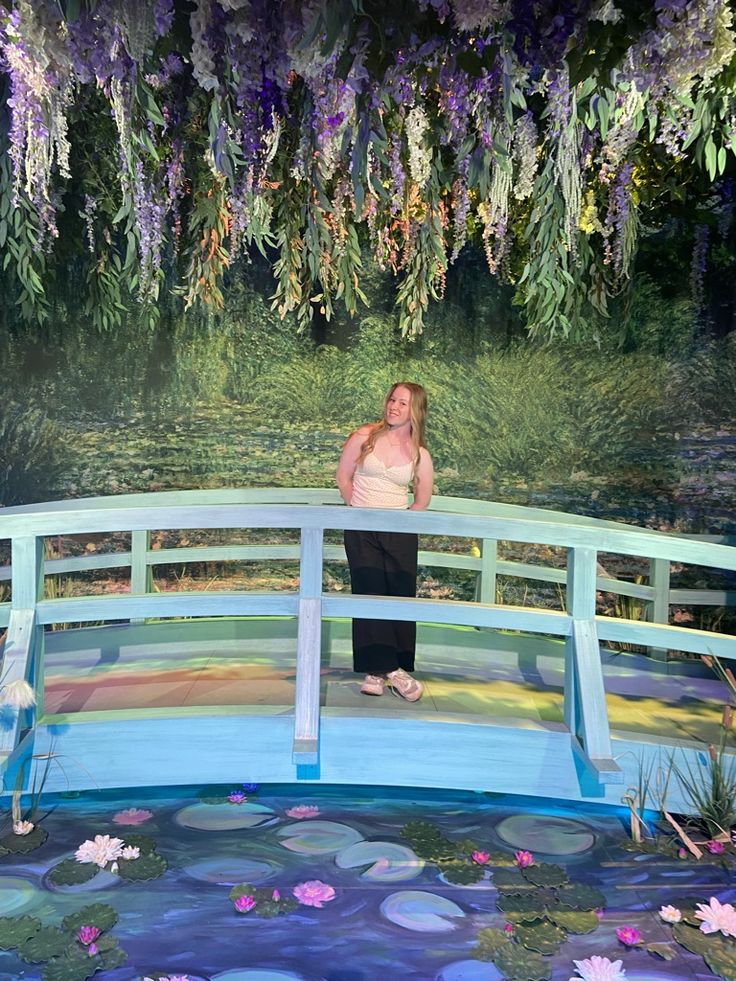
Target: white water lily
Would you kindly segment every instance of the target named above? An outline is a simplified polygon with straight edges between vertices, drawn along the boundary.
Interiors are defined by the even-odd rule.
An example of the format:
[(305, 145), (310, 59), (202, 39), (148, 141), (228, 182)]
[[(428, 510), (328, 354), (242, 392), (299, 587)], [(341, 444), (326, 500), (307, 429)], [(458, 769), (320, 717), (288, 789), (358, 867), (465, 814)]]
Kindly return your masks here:
[[(110, 862), (114, 862), (121, 857), (124, 845), (123, 839), (112, 838), (108, 835), (97, 835), (94, 840), (87, 840), (78, 848), (75, 854), (76, 860), (81, 863), (93, 863), (104, 869)], [(110, 871), (116, 871), (115, 867)]]
[(677, 908), (671, 905), (669, 905), (660, 907), (659, 914), (660, 918), (666, 922), (674, 924), (681, 921), (682, 917), (681, 911)]
[(19, 836), (25, 836), (29, 834), (34, 830), (35, 826), (31, 821), (26, 821), (22, 820), (13, 823), (13, 834)]
[(127, 846), (122, 849), (120, 857), (126, 860), (133, 860), (139, 858), (140, 854), (140, 848), (136, 846)]
[(36, 696), (33, 689), (27, 681), (20, 679), (3, 686), (0, 690), (0, 703), (18, 709), (26, 709), (36, 704)]
[(626, 976), (620, 959), (612, 963), (609, 958), (595, 955), (588, 959), (573, 961), (578, 972), (578, 976), (570, 978), (570, 981), (626, 981)]

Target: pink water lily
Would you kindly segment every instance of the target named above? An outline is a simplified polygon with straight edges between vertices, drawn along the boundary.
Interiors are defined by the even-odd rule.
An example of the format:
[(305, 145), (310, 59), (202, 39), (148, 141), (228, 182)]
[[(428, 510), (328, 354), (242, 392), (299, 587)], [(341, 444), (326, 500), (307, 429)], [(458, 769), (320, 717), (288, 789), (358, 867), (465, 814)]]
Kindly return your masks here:
[(319, 807), (312, 805), (297, 805), (286, 810), (286, 815), (296, 820), (300, 820), (317, 817), (320, 813)]
[(247, 795), (242, 791), (232, 791), (228, 796), (228, 801), (231, 803), (238, 804), (247, 803)]
[(714, 840), (710, 840), (704, 845), (711, 854), (722, 854), (725, 850), (725, 845), (722, 841)]
[(479, 865), (485, 865), (489, 862), (490, 858), (490, 853), (483, 851), (473, 851), (471, 857), (473, 862)]
[(301, 904), (318, 908), (322, 908), (323, 904), (334, 899), (336, 894), (333, 887), (319, 880), (310, 880), (294, 886), (293, 895)]
[(250, 912), (257, 904), (255, 899), (249, 895), (243, 895), (235, 899), (234, 902), (235, 909), (239, 912), (244, 913)]
[(114, 823), (121, 825), (128, 825), (132, 826), (139, 825), (147, 821), (153, 817), (153, 813), (149, 810), (137, 808), (129, 808), (115, 814), (112, 819)]
[(85, 946), (89, 946), (99, 937), (101, 932), (100, 929), (92, 925), (82, 925), (78, 932), (78, 940)]
[(643, 941), (643, 937), (641, 933), (637, 928), (630, 925), (627, 925), (616, 929), (616, 934), (620, 942), (627, 946), (639, 946)]
[(280, 892), (278, 888), (274, 888), (273, 891), (272, 896), (272, 900), (276, 902), (280, 900)]
[(526, 868), (532, 866), (535, 861), (533, 854), (530, 851), (523, 850), (515, 852), (515, 858), (517, 865), (521, 868)]
[(99, 948), (93, 941), (88, 947), (88, 955), (91, 957), (97, 955), (99, 952)]

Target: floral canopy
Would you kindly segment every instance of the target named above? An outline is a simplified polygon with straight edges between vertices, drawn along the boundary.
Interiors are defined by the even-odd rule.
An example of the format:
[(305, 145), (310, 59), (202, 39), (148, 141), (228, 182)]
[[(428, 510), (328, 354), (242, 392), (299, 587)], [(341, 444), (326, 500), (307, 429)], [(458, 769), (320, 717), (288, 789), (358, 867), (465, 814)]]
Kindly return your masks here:
[(339, 300), (352, 314), (365, 299), (361, 288), (362, 256), (397, 274), (400, 327), (405, 334), (419, 333), (430, 300), (442, 298), (446, 272), (469, 240), (483, 246), (490, 272), (515, 286), (531, 334), (546, 337), (580, 331), (592, 309), (605, 316), (608, 298), (621, 289), (635, 256), (640, 218), (655, 215), (687, 197), (708, 215), (699, 226), (700, 241), (730, 213), (730, 171), (736, 146), (736, 84), (733, 10), (725, 0), (242, 0), (7, 0), (0, 13), (0, 235), (4, 273), (27, 320), (49, 316), (48, 282), (71, 265), (84, 268), (87, 313), (102, 330), (117, 326), (133, 296), (154, 321), (163, 285), (173, 285), (184, 303), (223, 304), (223, 279), (237, 259), (256, 247), (272, 261), (276, 280), (274, 307), (306, 325), (317, 307), (328, 317)]

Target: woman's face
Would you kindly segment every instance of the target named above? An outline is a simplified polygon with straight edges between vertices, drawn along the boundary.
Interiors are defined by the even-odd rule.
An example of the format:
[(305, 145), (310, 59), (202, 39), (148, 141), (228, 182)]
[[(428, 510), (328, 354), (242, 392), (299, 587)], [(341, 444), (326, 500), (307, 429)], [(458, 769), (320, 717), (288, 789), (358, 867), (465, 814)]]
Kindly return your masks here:
[(410, 422), (411, 416), (411, 393), (409, 389), (400, 385), (395, 388), (389, 397), (387, 401), (385, 413), (385, 420), (389, 425), (394, 427), (404, 425)]

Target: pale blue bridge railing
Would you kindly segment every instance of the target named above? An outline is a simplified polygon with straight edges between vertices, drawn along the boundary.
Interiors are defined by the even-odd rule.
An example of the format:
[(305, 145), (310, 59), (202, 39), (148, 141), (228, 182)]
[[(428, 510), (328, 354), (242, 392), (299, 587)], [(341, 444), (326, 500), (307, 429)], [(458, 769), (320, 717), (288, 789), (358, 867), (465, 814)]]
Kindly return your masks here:
[[(0, 730), (0, 771), (16, 765), (43, 714), (43, 630), (49, 625), (187, 617), (289, 616), (297, 618), (297, 661), (292, 750), (295, 765), (313, 768), (320, 760), (320, 648), (322, 618), (377, 617), (510, 630), (565, 638), (564, 718), (574, 750), (600, 784), (617, 783), (624, 779), (612, 752), (599, 643), (611, 641), (736, 659), (735, 637), (666, 623), (670, 602), (735, 604), (731, 590), (676, 591), (668, 588), (671, 562), (736, 572), (736, 549), (732, 544), (686, 538), (552, 511), (461, 499), (435, 498), (431, 511), (406, 513), (341, 507), (335, 490), (272, 489), (175, 492), (69, 501), (4, 509), (0, 514), (0, 541), (11, 541), (11, 565), (0, 571), (0, 578), (10, 579), (11, 598), (0, 606), (0, 627), (7, 626), (1, 677), (4, 686), (25, 678), (36, 690), (37, 706), (20, 712)], [(341, 546), (325, 544), (324, 533), (348, 528), (417, 532), (423, 535), (483, 542), (481, 555), (434, 552), (419, 553), (422, 564), (467, 569), (480, 576), (476, 602), (356, 596), (323, 592), (324, 562), (345, 556)], [(292, 592), (154, 592), (150, 573), (155, 564), (299, 558), (299, 590)], [(300, 545), (226, 545), (152, 550), (150, 533), (167, 529), (299, 529)], [(46, 599), (44, 593), (44, 576), (113, 567), (130, 567), (130, 594)], [(495, 582), (500, 574), (566, 584), (566, 610), (497, 604)], [(45, 560), (44, 541), (50, 537), (122, 532), (131, 534), (131, 551)], [(498, 560), (496, 545), (501, 541), (563, 548), (567, 556), (565, 570)], [(647, 560), (651, 574), (649, 586), (599, 575), (598, 556), (601, 552)], [(649, 621), (595, 615), (597, 590), (635, 597), (648, 605)]]

